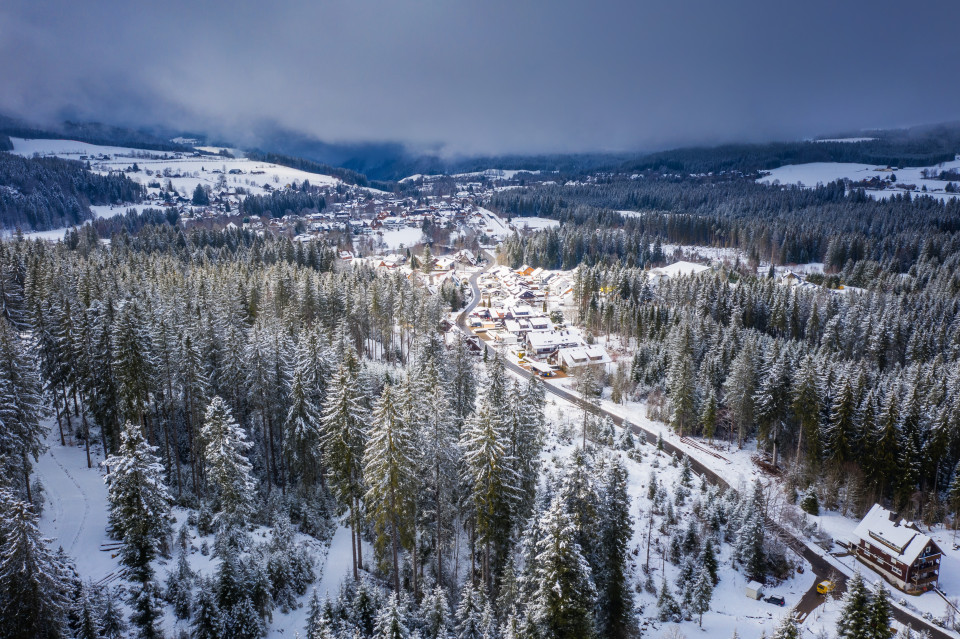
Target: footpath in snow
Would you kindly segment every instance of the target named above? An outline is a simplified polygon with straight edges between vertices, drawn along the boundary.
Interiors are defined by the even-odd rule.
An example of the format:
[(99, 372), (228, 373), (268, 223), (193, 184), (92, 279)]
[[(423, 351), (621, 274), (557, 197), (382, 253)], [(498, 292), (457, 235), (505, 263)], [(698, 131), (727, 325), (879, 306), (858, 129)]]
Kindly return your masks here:
[(45, 536), (52, 539), (52, 548), (60, 546), (75, 562), (79, 575), (97, 582), (119, 570), (119, 561), (108, 551), (100, 551), (103, 546), (112, 542), (107, 533), (108, 520), (107, 488), (104, 482), (104, 472), (98, 467), (103, 458), (91, 449), (93, 468), (88, 470), (85, 449), (69, 438), (67, 447), (61, 445), (56, 420), (48, 420), (49, 435), (47, 441), (48, 449), (40, 458), (35, 467), (36, 475), (43, 487), (44, 507), (39, 526)]

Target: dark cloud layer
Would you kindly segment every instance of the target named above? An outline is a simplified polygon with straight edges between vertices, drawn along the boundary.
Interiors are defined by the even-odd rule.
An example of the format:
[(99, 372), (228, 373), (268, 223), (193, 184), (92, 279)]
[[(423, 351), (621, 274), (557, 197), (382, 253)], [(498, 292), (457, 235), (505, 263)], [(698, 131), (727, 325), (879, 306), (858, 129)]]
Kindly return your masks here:
[(265, 125), (287, 128), (333, 142), (397, 140), (415, 147), (472, 153), (655, 149), (678, 144), (794, 138), (835, 131), (898, 126), (960, 119), (960, 83), (956, 82), (960, 4), (953, 0), (917, 2), (810, 0), (802, 2), (633, 1), (553, 2), (442, 0), (391, 1), (215, 2), (97, 2), (9, 0), (0, 5), (0, 111), (36, 119), (85, 118), (126, 125), (158, 124), (180, 129), (202, 129), (252, 143)]

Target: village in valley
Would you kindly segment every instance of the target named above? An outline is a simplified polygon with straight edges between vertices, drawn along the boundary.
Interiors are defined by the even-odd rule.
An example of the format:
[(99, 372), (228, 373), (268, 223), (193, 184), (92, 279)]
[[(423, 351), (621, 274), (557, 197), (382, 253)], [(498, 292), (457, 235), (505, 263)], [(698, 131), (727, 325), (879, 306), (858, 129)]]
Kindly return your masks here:
[[(624, 374), (636, 354), (635, 342), (609, 333), (596, 333), (583, 324), (577, 294), (582, 266), (564, 271), (508, 263), (498, 250), (503, 239), (559, 226), (557, 221), (533, 217), (504, 218), (486, 207), (490, 195), (534, 176), (530, 173), (491, 171), (434, 179), (419, 176), (407, 181), (409, 192), (388, 192), (278, 165), (234, 157), (227, 149), (209, 149), (206, 155), (161, 154), (127, 149), (101, 148), (65, 140), (14, 140), (15, 153), (46, 154), (87, 161), (94, 172), (122, 171), (146, 188), (145, 200), (136, 206), (96, 207), (95, 213), (102, 217), (153, 207), (176, 212), (179, 226), (249, 232), (265, 238), (282, 238), (300, 246), (336, 246), (340, 270), (362, 265), (380, 274), (402, 279), (444, 300), (443, 338), (451, 349), (463, 338), (467, 351), (485, 363), (501, 357), (516, 380), (532, 375), (547, 385), (549, 434), (542, 460), (547, 472), (561, 473), (583, 433), (626, 465), (635, 526), (630, 536), (630, 570), (645, 631), (654, 632), (687, 615), (662, 612), (665, 587), (677, 581), (677, 596), (694, 597), (682, 584), (691, 578), (692, 562), (703, 550), (692, 531), (711, 516), (721, 518), (758, 505), (730, 495), (764, 494), (767, 514), (784, 533), (772, 540), (768, 558), (776, 568), (765, 585), (731, 569), (715, 585), (713, 609), (701, 611), (699, 624), (712, 633), (750, 637), (776, 630), (784, 608), (792, 610), (810, 633), (834, 626), (841, 609), (840, 596), (855, 574), (888, 589), (893, 605), (948, 629), (954, 626), (960, 589), (960, 548), (944, 526), (926, 530), (875, 505), (862, 520), (809, 506), (808, 495), (788, 504), (783, 477), (754, 440), (739, 447), (730, 439), (694, 439), (674, 431), (646, 398), (615, 396), (612, 378)], [(663, 286), (700, 277), (711, 278), (746, 256), (732, 249), (691, 245), (665, 245), (665, 263), (644, 270), (644, 286), (653, 298)], [(823, 280), (823, 263), (774, 266), (758, 262), (752, 268), (779, 288), (815, 292)], [(326, 548), (303, 536), (303, 541), (326, 559), (329, 570), (316, 587), (332, 595), (342, 584), (343, 525)], [(250, 195), (278, 202), (288, 195), (307, 194), (324, 204), (317, 210), (248, 212)], [(303, 612), (281, 616), (272, 636), (303, 623)], [(724, 544), (716, 549), (716, 560), (736, 565), (737, 551)], [(619, 293), (607, 285), (595, 293), (602, 304)], [(196, 529), (189, 553), (211, 541)], [(828, 289), (834, 296), (858, 292), (857, 287), (838, 285)], [(42, 473), (57, 474), (51, 459), (41, 463)], [(64, 534), (60, 523), (46, 529), (55, 536)], [(203, 565), (199, 555), (191, 555), (191, 564)], [(60, 239), (47, 231), (34, 236)], [(670, 534), (686, 526), (686, 534)]]

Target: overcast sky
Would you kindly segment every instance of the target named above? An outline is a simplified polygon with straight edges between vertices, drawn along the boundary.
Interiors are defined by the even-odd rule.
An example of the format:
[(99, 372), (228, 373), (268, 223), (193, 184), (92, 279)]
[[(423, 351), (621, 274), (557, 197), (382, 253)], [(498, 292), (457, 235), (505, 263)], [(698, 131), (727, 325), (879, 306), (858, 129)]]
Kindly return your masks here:
[(126, 125), (158, 124), (225, 134), (246, 143), (252, 129), (269, 122), (328, 141), (398, 141), (420, 148), (442, 148), (451, 153), (481, 153), (658, 149), (682, 144), (800, 138), (842, 130), (903, 126), (959, 119), (960, 2), (953, 0), (904, 2), (832, 0), (742, 2), (659, 0), (525, 2), (492, 0), (255, 2), (4, 0), (0, 5), (0, 111), (36, 119), (72, 117)]

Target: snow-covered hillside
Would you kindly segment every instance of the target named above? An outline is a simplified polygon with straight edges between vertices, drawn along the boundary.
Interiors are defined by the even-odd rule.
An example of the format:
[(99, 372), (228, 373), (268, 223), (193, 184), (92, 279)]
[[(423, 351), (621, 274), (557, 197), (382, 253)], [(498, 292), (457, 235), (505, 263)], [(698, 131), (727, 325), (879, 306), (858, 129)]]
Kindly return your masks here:
[[(921, 174), (925, 170), (932, 171), (938, 174), (942, 171), (947, 171), (960, 169), (960, 158), (955, 160), (928, 167), (905, 167), (892, 170), (881, 166), (863, 164), (824, 162), (782, 166), (767, 172), (756, 181), (765, 184), (788, 184), (812, 187), (841, 179), (857, 182), (875, 178), (884, 182), (885, 189), (866, 189), (867, 194), (875, 198), (883, 199), (895, 194), (902, 194), (908, 191), (915, 195), (928, 195), (939, 199), (956, 197), (958, 194), (943, 191), (949, 182), (943, 180), (927, 179)], [(891, 175), (896, 175), (896, 182), (888, 182)], [(913, 185), (914, 189), (906, 189), (904, 185)]]
[[(103, 146), (72, 140), (11, 138), (14, 148), (12, 152), (25, 157), (55, 157), (89, 162), (92, 171), (103, 174), (123, 170), (127, 177), (143, 185), (149, 194), (156, 195), (169, 184), (184, 197), (189, 197), (198, 185), (213, 187), (219, 183), (231, 190), (240, 187), (250, 194), (264, 194), (289, 185), (306, 181), (318, 186), (335, 186), (342, 183), (338, 178), (303, 171), (275, 164), (255, 161), (242, 157), (231, 158), (212, 154), (205, 155), (143, 150), (123, 147)], [(141, 209), (155, 204), (137, 204), (92, 207), (95, 217), (110, 217), (132, 209)], [(26, 234), (31, 238), (55, 240), (63, 238), (67, 228)], [(129, 171), (135, 163), (139, 171)]]
[[(64, 140), (10, 138), (14, 148), (12, 152), (27, 157), (36, 155), (88, 161), (96, 172), (124, 171), (135, 162), (142, 171), (138, 173), (128, 172), (128, 177), (146, 186), (153, 181), (171, 181), (177, 190), (188, 193), (192, 192), (198, 184), (214, 185), (221, 174), (226, 174), (228, 186), (243, 186), (255, 193), (264, 192), (298, 181), (308, 180), (315, 185), (334, 185), (340, 183), (339, 178), (311, 173), (275, 164), (253, 161), (243, 157), (232, 158), (216, 155), (194, 155), (119, 147), (100, 146), (77, 141)], [(240, 171), (231, 175), (230, 171)]]

